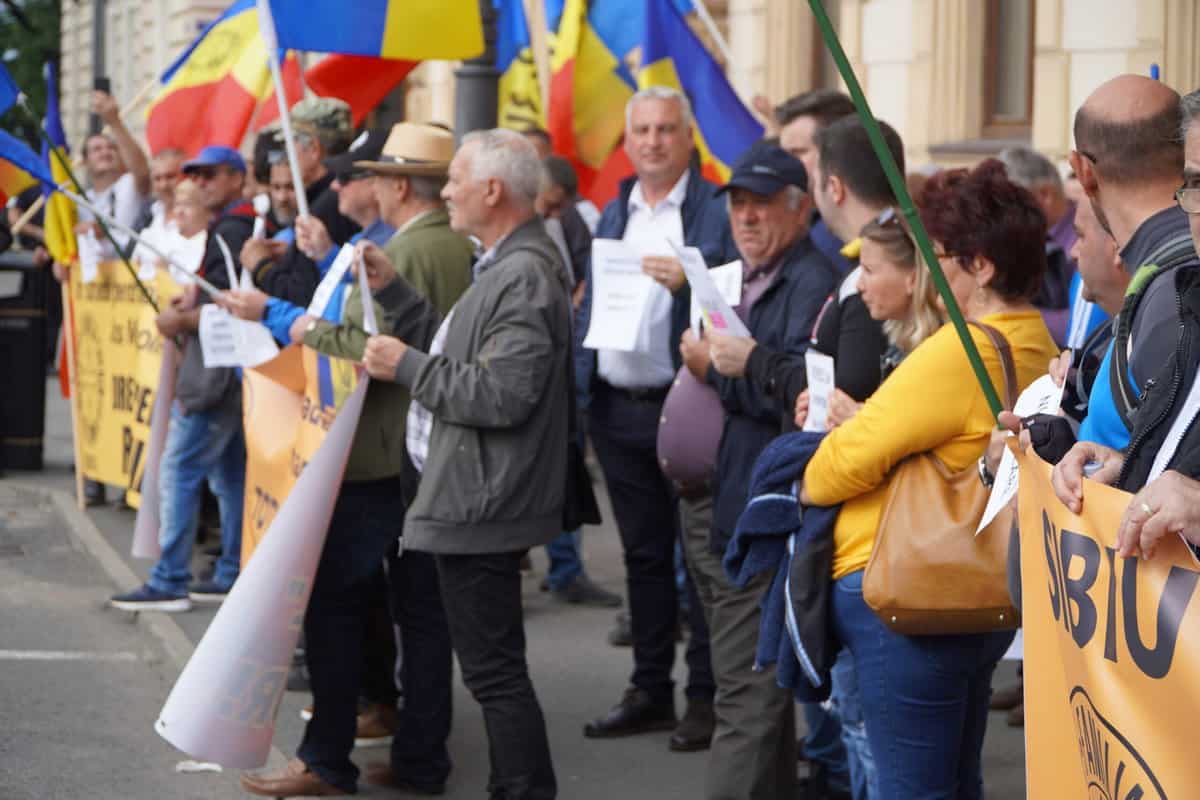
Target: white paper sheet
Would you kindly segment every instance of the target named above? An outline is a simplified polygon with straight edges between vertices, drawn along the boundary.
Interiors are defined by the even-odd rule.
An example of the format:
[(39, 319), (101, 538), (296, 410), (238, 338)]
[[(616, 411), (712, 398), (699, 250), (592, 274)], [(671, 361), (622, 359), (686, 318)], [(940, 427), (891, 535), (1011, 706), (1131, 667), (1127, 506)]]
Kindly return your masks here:
[(336, 286), (340, 283), (355, 258), (355, 249), (353, 245), (345, 244), (338, 253), (326, 274), (319, 284), (307, 309), (307, 313), (313, 316), (319, 317), (323, 314)]
[[(976, 531), (976, 536), (989, 525), (1006, 505), (1016, 496), (1019, 486), (1019, 474), (1016, 459), (1006, 447), (1000, 463), (984, 514)], [(1064, 387), (1055, 385), (1052, 377), (1048, 374), (1037, 379), (1020, 395), (1014, 408), (1014, 413), (1021, 418), (1036, 414), (1056, 414), (1061, 402)]]
[(683, 248), (672, 244), (680, 261), (691, 289), (693, 298), (700, 308), (705, 325), (712, 329), (734, 336), (749, 337), (750, 333), (725, 298), (710, 275), (710, 271), (698, 249), (690, 247)]
[(808, 432), (823, 432), (827, 431), (829, 406), (835, 386), (835, 363), (832, 356), (810, 349), (805, 352), (805, 359), (809, 397), (809, 408), (803, 431)]
[(103, 259), (101, 246), (93, 231), (89, 230), (85, 233), (77, 236), (77, 251), (81, 272), (81, 279), (84, 284), (91, 284), (98, 276), (99, 264)]
[(268, 329), (260, 323), (237, 319), (222, 309), (210, 304), (201, 307), (199, 334), (203, 360), (205, 368), (224, 367), (252, 367), (274, 358), (279, 350)]
[[(741, 303), (742, 297), (742, 288), (743, 266), (741, 261), (737, 260), (708, 270), (708, 274), (725, 300), (731, 307), (735, 307)], [(701, 334), (700, 323), (703, 318), (703, 314), (694, 293), (691, 298), (690, 311), (690, 321), (693, 332), (698, 336)]]
[(582, 346), (593, 349), (608, 349), (629, 352), (636, 350), (644, 312), (654, 281), (642, 271), (640, 256), (620, 240), (594, 239), (592, 245), (592, 294), (591, 321)]

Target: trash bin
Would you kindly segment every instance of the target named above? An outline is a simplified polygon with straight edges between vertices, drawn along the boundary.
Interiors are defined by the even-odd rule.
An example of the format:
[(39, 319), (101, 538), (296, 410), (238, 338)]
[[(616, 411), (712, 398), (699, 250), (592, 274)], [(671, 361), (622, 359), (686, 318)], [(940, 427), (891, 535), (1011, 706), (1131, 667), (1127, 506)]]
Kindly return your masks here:
[(47, 351), (46, 304), (47, 281), (52, 280), (48, 269), (34, 266), (31, 252), (19, 251), (0, 254), (0, 369), (5, 385), (0, 394), (0, 468), (39, 470), (43, 464), (43, 441), (47, 377), (45, 355)]

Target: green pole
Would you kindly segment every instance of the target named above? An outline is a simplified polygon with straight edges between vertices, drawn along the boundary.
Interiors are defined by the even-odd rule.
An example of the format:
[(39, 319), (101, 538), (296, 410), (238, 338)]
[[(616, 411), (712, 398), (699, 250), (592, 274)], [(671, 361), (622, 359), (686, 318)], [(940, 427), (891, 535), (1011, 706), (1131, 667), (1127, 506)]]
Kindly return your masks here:
[[(85, 191), (75, 175), (69, 163), (43, 129), (40, 119), (29, 106), (27, 97), (22, 93), (18, 98), (18, 105), (36, 128), (40, 137), (68, 176), (78, 195), (85, 195)], [(140, 278), (119, 244), (116, 241), (104, 220), (97, 216), (95, 220), (108, 241), (113, 245), (115, 251), (140, 290), (143, 296), (156, 313), (160, 312), (158, 305)]]
[(931, 241), (921, 221), (902, 175), (883, 138), (882, 133), (831, 23), (821, 0), (809, 0), (813, 12), (824, 40), (848, 89), (874, 149), (921, 253), (932, 275), (936, 289), (943, 299), (948, 313), (994, 416), (998, 416), (1003, 407), (972, 338), (965, 320), (934, 253)]

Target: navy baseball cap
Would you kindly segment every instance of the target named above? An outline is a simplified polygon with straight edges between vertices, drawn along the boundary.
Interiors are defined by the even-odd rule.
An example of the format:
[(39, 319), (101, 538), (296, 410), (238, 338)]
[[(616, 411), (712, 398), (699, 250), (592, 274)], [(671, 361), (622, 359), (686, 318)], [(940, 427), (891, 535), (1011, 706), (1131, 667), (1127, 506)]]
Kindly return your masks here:
[(776, 144), (760, 141), (751, 146), (735, 163), (729, 180), (717, 193), (739, 188), (764, 196), (774, 195), (788, 186), (795, 186), (803, 191), (808, 192), (808, 177), (803, 163)]
[(182, 170), (185, 175), (190, 171), (201, 168), (225, 166), (233, 170), (244, 174), (247, 170), (245, 161), (237, 150), (226, 146), (211, 145), (202, 149), (196, 157), (184, 163)]
[(388, 136), (390, 129), (365, 129), (351, 144), (347, 151), (325, 159), (324, 164), (342, 183), (371, 174), (364, 168), (355, 166), (355, 161), (374, 161), (379, 159)]

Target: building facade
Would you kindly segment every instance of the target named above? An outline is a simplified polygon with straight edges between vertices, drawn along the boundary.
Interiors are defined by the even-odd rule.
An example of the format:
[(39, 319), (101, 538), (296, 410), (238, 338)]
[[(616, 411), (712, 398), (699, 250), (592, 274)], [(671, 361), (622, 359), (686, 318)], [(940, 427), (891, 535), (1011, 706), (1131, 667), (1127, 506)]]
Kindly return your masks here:
[[(1071, 146), (1071, 120), (1078, 105), (1099, 83), (1121, 72), (1147, 73), (1157, 63), (1163, 80), (1183, 93), (1200, 87), (1200, 4), (1193, 0), (825, 0), (825, 4), (875, 113), (902, 133), (911, 165), (971, 163), (1013, 142), (1029, 143), (1054, 158), (1063, 158)], [(63, 117), (71, 142), (79, 142), (88, 125), (88, 97), (92, 84), (94, 3), (102, 2), (104, 61), (117, 100), (128, 105), (226, 5), (222, 0), (79, 0), (63, 4), (62, 33)], [(727, 73), (744, 100), (761, 94), (774, 103), (810, 88), (842, 85), (805, 0), (705, 0), (728, 46)], [(417, 69), (380, 113), (382, 124), (400, 117), (453, 122), (454, 64), (431, 61)], [(126, 118), (136, 134), (144, 127), (142, 112), (154, 92), (149, 90)], [(720, 47), (711, 50), (725, 61)]]

